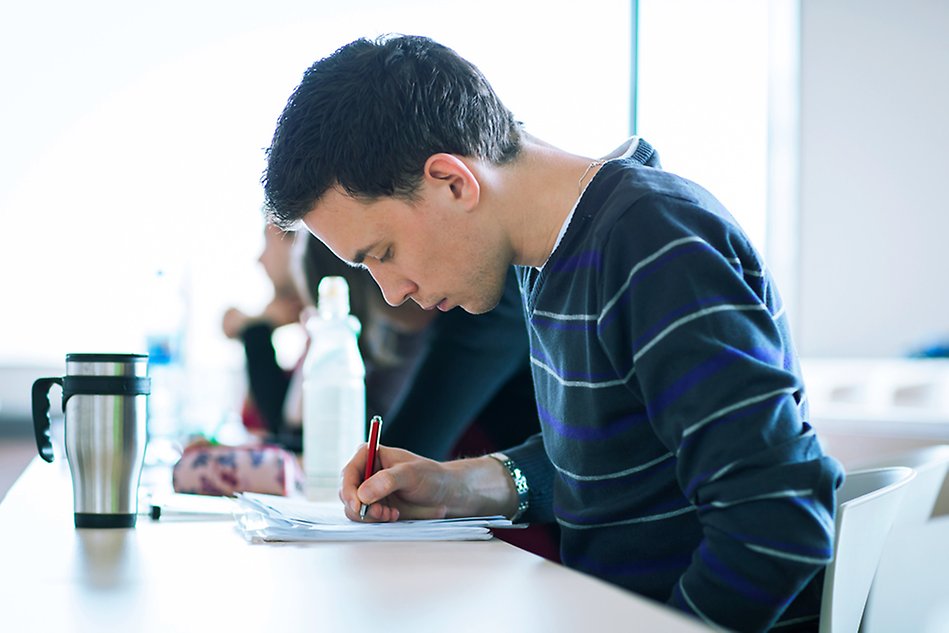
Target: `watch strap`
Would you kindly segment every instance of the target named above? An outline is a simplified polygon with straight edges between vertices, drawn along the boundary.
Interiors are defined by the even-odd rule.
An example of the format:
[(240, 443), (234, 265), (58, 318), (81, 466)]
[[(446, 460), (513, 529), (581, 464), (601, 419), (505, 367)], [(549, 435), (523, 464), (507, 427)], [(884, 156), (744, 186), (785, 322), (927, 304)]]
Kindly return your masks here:
[(505, 468), (513, 481), (517, 497), (517, 508), (514, 514), (511, 518), (512, 523), (518, 521), (523, 515), (529, 507), (529, 487), (527, 479), (523, 472), (512, 459), (503, 453), (497, 452), (488, 456), (500, 462)]

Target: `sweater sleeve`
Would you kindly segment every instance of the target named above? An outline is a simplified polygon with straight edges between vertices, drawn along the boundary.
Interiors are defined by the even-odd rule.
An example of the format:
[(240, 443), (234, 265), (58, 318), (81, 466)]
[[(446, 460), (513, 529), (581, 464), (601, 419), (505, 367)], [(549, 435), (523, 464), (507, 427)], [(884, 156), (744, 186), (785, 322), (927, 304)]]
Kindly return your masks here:
[(771, 628), (795, 597), (831, 559), (833, 550), (835, 490), (843, 477), (838, 463), (824, 455), (807, 420), (804, 393), (780, 301), (754, 250), (724, 211), (708, 212), (709, 198), (700, 195), (696, 200), (652, 193), (637, 202), (613, 228), (605, 246), (604, 259), (612, 264), (601, 271), (602, 305), (606, 306), (598, 324), (598, 337), (618, 374), (625, 375), (633, 368), (631, 387), (644, 400), (654, 432), (677, 458), (676, 477), (684, 496), (696, 509), (704, 537), (669, 597), (669, 603), (714, 625), (742, 631), (759, 631)]

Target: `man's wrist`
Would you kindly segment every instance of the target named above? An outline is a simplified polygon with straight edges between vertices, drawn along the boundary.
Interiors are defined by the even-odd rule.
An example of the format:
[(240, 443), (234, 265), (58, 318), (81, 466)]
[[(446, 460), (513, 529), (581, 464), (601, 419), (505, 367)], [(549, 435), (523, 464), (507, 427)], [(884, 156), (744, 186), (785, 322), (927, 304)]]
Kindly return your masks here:
[(529, 487), (526, 476), (516, 463), (505, 454), (501, 452), (496, 452), (487, 456), (499, 462), (504, 468), (509, 478), (510, 484), (512, 485), (516, 503), (516, 507), (513, 513), (510, 517), (513, 522), (515, 522), (522, 517), (529, 507)]

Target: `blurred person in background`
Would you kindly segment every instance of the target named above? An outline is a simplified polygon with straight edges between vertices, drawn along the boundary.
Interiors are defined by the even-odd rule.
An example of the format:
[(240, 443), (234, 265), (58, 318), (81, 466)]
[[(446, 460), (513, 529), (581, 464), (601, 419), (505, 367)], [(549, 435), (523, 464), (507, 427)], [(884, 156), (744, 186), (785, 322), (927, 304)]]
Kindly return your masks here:
[(281, 435), (286, 425), (283, 411), (292, 371), (285, 369), (278, 364), (272, 337), (276, 328), (299, 322), (304, 305), (303, 297), (291, 273), (291, 259), (293, 255), (294, 235), (268, 224), (264, 227), (264, 245), (258, 260), (273, 285), (273, 296), (259, 314), (249, 315), (234, 306), (226, 310), (222, 319), (222, 329), (226, 337), (242, 342), (245, 351), (247, 376), (249, 389), (242, 408), (242, 420), (248, 431), (262, 438)]

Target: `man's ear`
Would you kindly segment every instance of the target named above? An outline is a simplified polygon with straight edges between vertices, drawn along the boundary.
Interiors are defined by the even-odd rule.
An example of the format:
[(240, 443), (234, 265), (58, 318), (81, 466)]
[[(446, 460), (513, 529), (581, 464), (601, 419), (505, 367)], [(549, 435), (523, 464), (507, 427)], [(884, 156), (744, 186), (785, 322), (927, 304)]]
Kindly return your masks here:
[(455, 155), (446, 153), (438, 153), (429, 157), (424, 167), (424, 177), (431, 180), (433, 185), (442, 185), (441, 189), (456, 203), (460, 203), (467, 211), (478, 205), (480, 197), (480, 183), (476, 175), (464, 160)]

